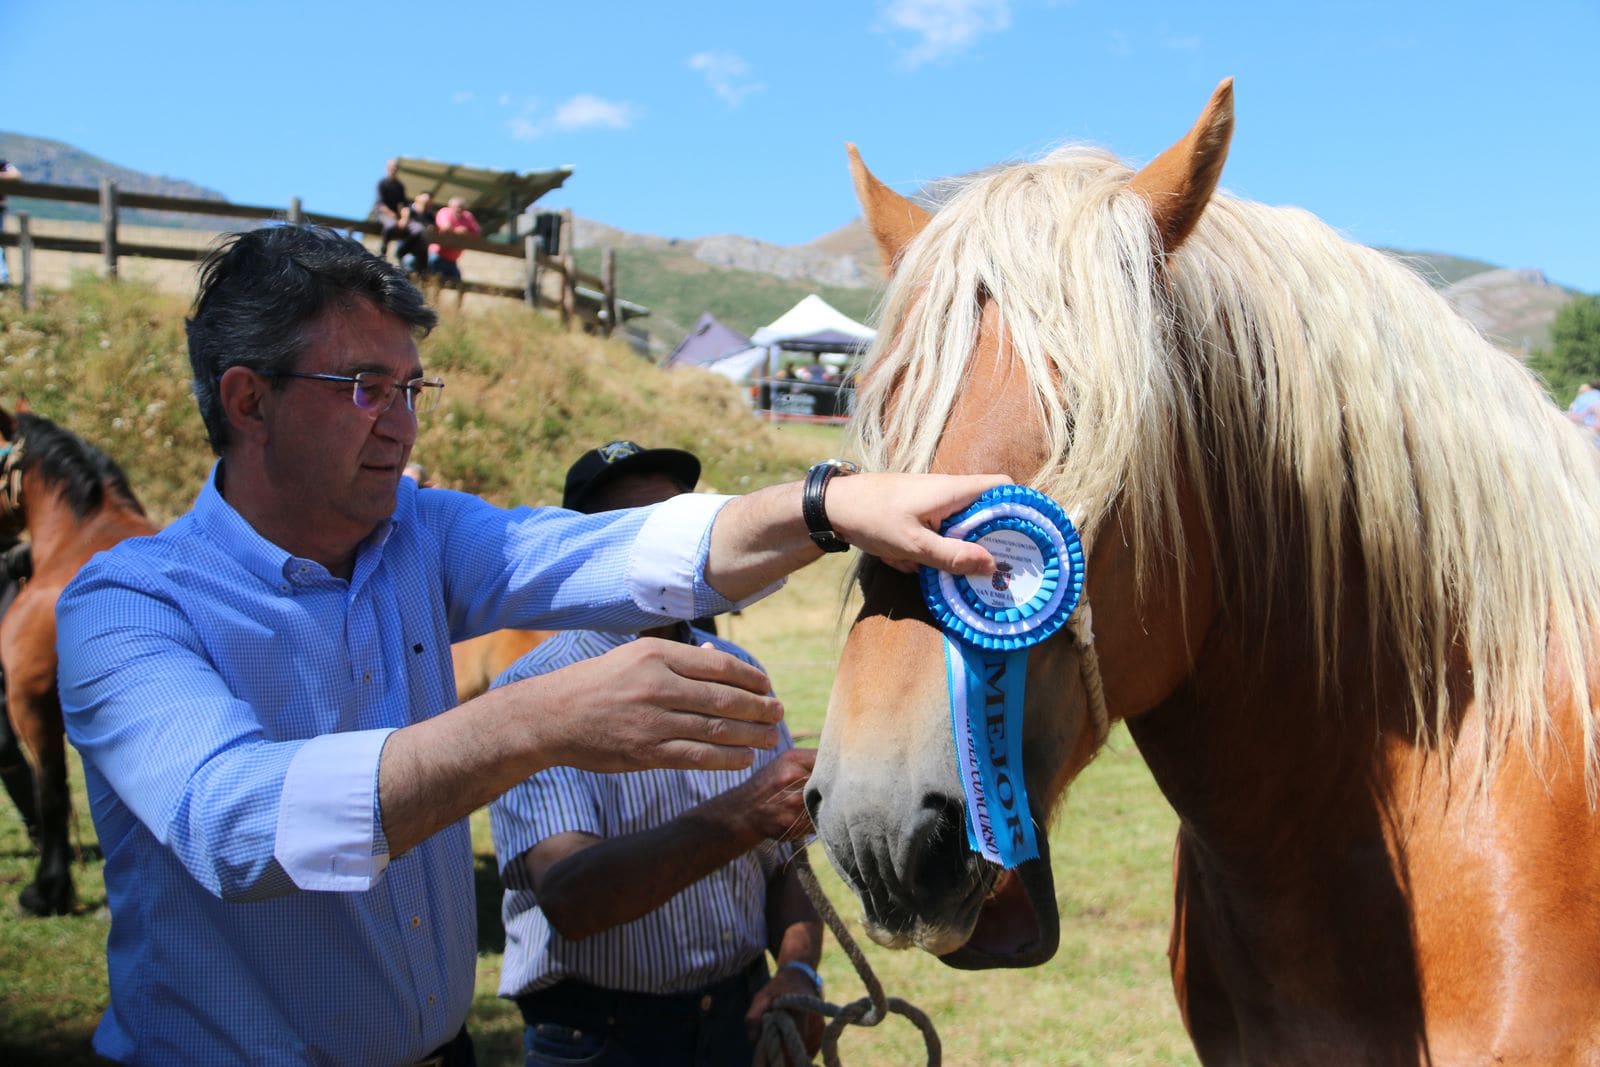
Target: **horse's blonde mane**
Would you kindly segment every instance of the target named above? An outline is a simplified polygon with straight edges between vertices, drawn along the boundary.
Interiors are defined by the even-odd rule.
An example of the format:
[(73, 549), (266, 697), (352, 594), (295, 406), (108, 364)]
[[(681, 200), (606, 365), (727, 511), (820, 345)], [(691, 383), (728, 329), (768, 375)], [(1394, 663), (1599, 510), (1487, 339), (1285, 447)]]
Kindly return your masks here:
[(1338, 630), (1346, 539), (1353, 530), (1374, 639), (1392, 648), (1411, 682), (1420, 735), (1449, 746), (1447, 667), (1465, 655), (1486, 725), (1482, 765), (1487, 774), (1512, 738), (1535, 746), (1548, 736), (1547, 676), (1564, 677), (1581, 714), (1585, 766), (1593, 771), (1596, 740), (1587, 687), (1591, 627), (1600, 617), (1600, 463), (1519, 362), (1490, 345), (1411, 272), (1381, 253), (1350, 243), (1309, 214), (1215, 195), (1183, 247), (1164, 266), (1150, 253), (1157, 240), (1147, 205), (1126, 188), (1132, 171), (1101, 151), (1067, 147), (1045, 158), (976, 176), (960, 188), (905, 251), (888, 292), (854, 423), (857, 450), (874, 470), (921, 471), (930, 467), (975, 347), (982, 294), (991, 294), (1042, 413), (1047, 461), (1030, 481), (1065, 504), (1090, 545), (1112, 507), (1144, 570), (1183, 551), (1178, 495), (1185, 484), (1198, 491), (1208, 523), (1228, 515), (1226, 572), (1265, 590), (1281, 580), (1288, 555), (1307, 561), (1307, 605), (1319, 643), (1329, 650)]

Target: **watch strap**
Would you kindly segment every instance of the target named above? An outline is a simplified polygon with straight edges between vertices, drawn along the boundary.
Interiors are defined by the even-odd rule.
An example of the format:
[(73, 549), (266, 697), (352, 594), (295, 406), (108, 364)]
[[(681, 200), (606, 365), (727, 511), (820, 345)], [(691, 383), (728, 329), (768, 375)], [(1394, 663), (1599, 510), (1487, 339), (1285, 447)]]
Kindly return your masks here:
[(813, 543), (825, 553), (846, 552), (851, 547), (837, 536), (826, 514), (825, 496), (828, 483), (835, 475), (853, 473), (857, 470), (854, 465), (832, 460), (819, 463), (810, 468), (804, 486), (802, 501), (802, 515)]

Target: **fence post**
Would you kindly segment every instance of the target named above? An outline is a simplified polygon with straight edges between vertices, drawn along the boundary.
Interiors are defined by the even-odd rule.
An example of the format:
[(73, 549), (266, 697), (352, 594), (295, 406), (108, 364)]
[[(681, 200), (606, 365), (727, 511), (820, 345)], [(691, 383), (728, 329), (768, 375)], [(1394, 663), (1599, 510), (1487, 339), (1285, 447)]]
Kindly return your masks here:
[(569, 250), (563, 258), (564, 275), (561, 318), (563, 325), (569, 325), (578, 316), (577, 287), (577, 268), (575, 255)]
[(105, 275), (111, 279), (116, 279), (118, 274), (117, 232), (118, 228), (117, 193), (116, 183), (111, 178), (102, 178), (100, 185), (100, 209), (103, 228), (103, 247)]
[(542, 250), (542, 240), (529, 229), (524, 238), (524, 290), (525, 302), (536, 310), (539, 305), (539, 269), (538, 256)]
[(616, 269), (614, 248), (606, 248), (602, 254), (602, 270), (603, 290), (602, 313), (604, 319), (603, 328), (603, 336), (610, 337), (617, 327)]
[(26, 211), (17, 213), (19, 228), (20, 292), (21, 308), (25, 311), (30, 309), (32, 294), (32, 257), (33, 249), (30, 214)]
[(301, 225), (304, 221), (301, 198), (297, 196), (291, 197), (287, 213), (287, 222), (291, 225)]

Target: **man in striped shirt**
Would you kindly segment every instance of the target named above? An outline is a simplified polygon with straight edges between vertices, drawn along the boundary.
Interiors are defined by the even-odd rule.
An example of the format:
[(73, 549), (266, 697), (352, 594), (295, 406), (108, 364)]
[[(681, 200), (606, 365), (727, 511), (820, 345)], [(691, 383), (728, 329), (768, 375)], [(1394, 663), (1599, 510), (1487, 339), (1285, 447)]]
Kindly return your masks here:
[[(557, 766), (535, 774), (490, 805), (490, 818), (506, 892), (502, 911), (508, 938), (499, 992), (515, 1000), (524, 1015), (526, 1063), (531, 1067), (572, 1063), (718, 1065), (750, 1064), (762, 1016), (782, 994), (820, 995), (821, 924), (790, 864), (791, 841), (811, 831), (801, 797), (816, 751), (794, 748), (786, 728), (774, 750), (759, 752), (749, 770), (653, 770), (613, 776)], [(563, 507), (588, 514), (654, 504), (693, 490), (701, 464), (691, 453), (617, 441), (586, 453), (568, 473)], [(496, 684), (505, 685), (600, 656), (637, 638), (591, 631), (566, 631), (551, 638), (509, 667)], [(658, 627), (641, 634), (693, 645), (707, 644), (760, 668), (747, 653), (698, 623)], [(808, 1013), (800, 1020), (812, 1053), (822, 1032), (822, 1017)], [(769, 948), (777, 961), (777, 973), (769, 979), (765, 956)]]

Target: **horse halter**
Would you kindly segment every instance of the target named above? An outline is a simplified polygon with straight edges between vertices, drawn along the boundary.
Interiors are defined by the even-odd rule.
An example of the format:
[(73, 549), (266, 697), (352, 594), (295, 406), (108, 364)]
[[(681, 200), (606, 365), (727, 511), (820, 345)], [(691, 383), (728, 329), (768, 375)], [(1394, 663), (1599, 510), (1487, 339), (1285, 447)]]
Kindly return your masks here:
[(15, 441), (0, 447), (0, 526), (6, 525), (8, 520), (15, 519), (20, 522), (24, 521), (22, 466), (25, 452), (24, 439), (19, 437)]

